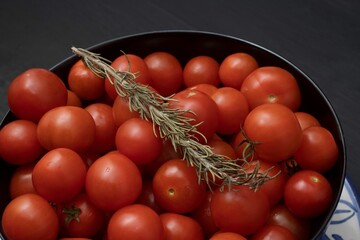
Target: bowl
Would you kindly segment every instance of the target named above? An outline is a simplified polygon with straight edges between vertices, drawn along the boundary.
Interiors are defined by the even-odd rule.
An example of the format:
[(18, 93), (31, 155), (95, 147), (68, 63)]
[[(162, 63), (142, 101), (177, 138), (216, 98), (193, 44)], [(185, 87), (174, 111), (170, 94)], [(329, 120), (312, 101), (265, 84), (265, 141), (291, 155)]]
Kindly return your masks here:
[[(253, 56), (258, 62), (260, 66), (264, 66), (269, 65), (281, 67), (292, 73), (297, 80), (303, 96), (302, 102), (300, 110), (305, 111), (313, 115), (320, 121), (321, 125), (328, 129), (333, 135), (339, 148), (339, 158), (336, 164), (337, 165), (325, 174), (332, 186), (334, 191), (331, 207), (326, 214), (313, 220), (311, 232), (311, 239), (315, 239), (321, 235), (325, 230), (334, 212), (340, 198), (345, 178), (346, 162), (346, 153), (343, 133), (337, 116), (331, 104), (325, 95), (312, 79), (289, 61), (275, 53), (265, 48), (245, 40), (226, 35), (214, 33), (197, 31), (159, 31), (132, 35), (113, 39), (93, 46), (87, 49), (113, 61), (119, 55), (121, 50), (127, 53), (133, 53), (143, 57), (155, 51), (163, 51), (168, 52), (176, 56), (183, 65), (191, 58), (198, 55), (209, 55), (220, 61), (230, 54), (237, 52), (246, 52)], [(0, 213), (2, 213), (6, 205), (10, 200), (9, 192), (8, 188), (11, 175), (15, 168), (0, 158)], [(50, 69), (62, 79), (67, 79), (67, 75), (71, 67), (79, 58), (76, 56), (71, 56)], [(7, 123), (15, 119), (15, 116), (9, 111), (1, 122), (1, 127)], [(5, 239), (0, 231), (0, 238)]]

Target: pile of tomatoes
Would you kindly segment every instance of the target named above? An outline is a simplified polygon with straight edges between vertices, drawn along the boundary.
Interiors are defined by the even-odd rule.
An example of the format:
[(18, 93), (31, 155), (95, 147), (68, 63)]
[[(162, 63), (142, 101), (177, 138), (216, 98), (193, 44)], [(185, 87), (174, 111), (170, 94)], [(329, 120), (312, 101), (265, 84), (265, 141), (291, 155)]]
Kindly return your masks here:
[(332, 134), (311, 114), (300, 111), (302, 95), (296, 80), (290, 72), (275, 66), (260, 66), (255, 58), (246, 53), (234, 53), (219, 61), (209, 56), (195, 56), (182, 65), (175, 56), (166, 52), (156, 52), (144, 57), (131, 54), (118, 56), (110, 65), (117, 70), (137, 73), (137, 83), (147, 85), (163, 96), (169, 96), (176, 101), (169, 101), (169, 108), (185, 110), (200, 133), (193, 138), (211, 147), (214, 153), (223, 155), (230, 159), (245, 159), (248, 163), (239, 162), (249, 174), (260, 164), (259, 172), (273, 177), (255, 190), (246, 186), (218, 187), (219, 179), (209, 185), (199, 179), (198, 170), (182, 159), (182, 152), (165, 139), (161, 139), (154, 129), (153, 123), (142, 119), (138, 113), (129, 109), (129, 101), (118, 96), (110, 80), (97, 76), (80, 60), (69, 70), (67, 79), (61, 79), (47, 69), (32, 68), (22, 73), (11, 82), (8, 91), (8, 106), (17, 119), (4, 125), (0, 132), (0, 155), (3, 160), (16, 167), (9, 186), (11, 199), (2, 214), (2, 230), (9, 239), (162, 239), (210, 239), (214, 240), (231, 239), (263, 239), (270, 235), (275, 239), (305, 239), (309, 237), (309, 220), (326, 213), (332, 201), (332, 189), (324, 174), (332, 168), (338, 159), (338, 148)]

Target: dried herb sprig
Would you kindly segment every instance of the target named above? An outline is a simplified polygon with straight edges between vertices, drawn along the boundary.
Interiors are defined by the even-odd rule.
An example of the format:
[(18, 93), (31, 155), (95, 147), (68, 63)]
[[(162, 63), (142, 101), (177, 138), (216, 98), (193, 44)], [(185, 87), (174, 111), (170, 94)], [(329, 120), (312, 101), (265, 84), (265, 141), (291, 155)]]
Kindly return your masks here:
[[(217, 183), (219, 179), (222, 181), (221, 186), (225, 186), (246, 185), (253, 189), (256, 189), (265, 182), (273, 177), (268, 177), (268, 171), (263, 172), (259, 172), (260, 167), (258, 163), (252, 171), (246, 171), (251, 166), (245, 159), (236, 159), (232, 160), (222, 155), (214, 154), (210, 146), (199, 143), (194, 136), (195, 133), (200, 134), (197, 130), (197, 126), (190, 123), (195, 119), (189, 118), (184, 116), (185, 111), (169, 108), (169, 101), (174, 101), (169, 97), (164, 97), (152, 90), (147, 86), (140, 84), (135, 81), (139, 73), (132, 73), (128, 71), (118, 71), (111, 67), (111, 62), (97, 54), (80, 48), (72, 47), (72, 51), (82, 58), (86, 66), (90, 68), (95, 74), (108, 80), (113, 84), (118, 95), (128, 100), (131, 111), (137, 111), (143, 119), (153, 122), (154, 132), (158, 132), (162, 139), (170, 140), (175, 150), (180, 150), (188, 164), (196, 167), (199, 180), (199, 182), (203, 180), (210, 186)], [(159, 131), (154, 131), (156, 127)]]

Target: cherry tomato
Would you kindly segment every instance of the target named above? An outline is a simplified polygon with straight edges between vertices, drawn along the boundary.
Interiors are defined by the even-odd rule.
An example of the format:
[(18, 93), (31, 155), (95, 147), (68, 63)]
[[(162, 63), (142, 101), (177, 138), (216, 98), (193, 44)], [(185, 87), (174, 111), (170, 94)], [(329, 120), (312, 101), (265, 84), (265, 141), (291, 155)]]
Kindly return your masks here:
[(257, 155), (256, 157), (256, 153), (253, 149), (253, 147), (255, 146), (248, 142), (248, 140), (244, 134), (244, 132), (242, 131), (240, 131), (234, 135), (230, 142), (231, 145), (234, 149), (237, 157), (240, 159), (247, 160), (245, 161), (250, 162), (254, 160), (254, 159), (258, 159)]
[(184, 67), (183, 72), (184, 83), (186, 87), (190, 87), (201, 83), (205, 83), (213, 85), (217, 87), (220, 83), (219, 75), (218, 73), (220, 64), (213, 58), (209, 56), (196, 56), (189, 60)]
[(9, 108), (18, 118), (28, 120), (35, 122), (38, 122), (41, 117), (48, 111), (53, 108), (66, 105), (67, 101), (67, 90), (65, 85), (59, 77), (47, 69), (35, 68), (31, 68), (20, 74), (10, 83), (7, 95)]
[(142, 180), (140, 171), (132, 161), (124, 155), (117, 152), (117, 150), (106, 154), (95, 161), (89, 168), (86, 177), (86, 181), (85, 185), (86, 191), (91, 201), (99, 208), (105, 210), (113, 211), (128, 205), (134, 203), (140, 194), (142, 187)]
[(116, 211), (112, 216), (110, 220), (108, 225), (107, 234), (108, 240), (130, 240), (128, 239), (139, 240), (143, 239), (152, 240), (157, 240), (164, 239), (164, 229), (159, 215), (155, 211), (148, 207), (140, 204), (131, 204), (133, 205), (126, 206)]
[(82, 60), (78, 60), (72, 67), (68, 75), (68, 81), (69, 89), (75, 93), (80, 98), (88, 101), (97, 99), (101, 97), (105, 91), (104, 83), (104, 79), (96, 75), (86, 66)]
[(159, 135), (156, 136), (154, 132), (153, 123), (152, 123), (140, 118), (131, 118), (122, 124), (117, 130), (115, 140), (117, 149), (121, 153), (125, 155), (129, 158), (136, 164), (140, 166), (143, 165), (148, 164), (156, 160), (160, 155), (162, 147), (162, 140)]
[(312, 115), (308, 113), (304, 112), (295, 112), (295, 116), (296, 116), (298, 120), (302, 130), (303, 130), (309, 127), (314, 126), (319, 126), (321, 125), (319, 121)]
[(236, 89), (240, 89), (243, 82), (246, 77), (253, 71), (258, 68), (258, 64), (255, 58), (248, 54), (243, 52), (239, 52), (230, 55), (225, 58), (221, 63), (219, 69), (219, 74), (220, 80), (223, 85), (227, 87), (232, 87)]
[(223, 155), (232, 160), (235, 160), (237, 157), (236, 153), (233, 147), (228, 143), (221, 139), (213, 138), (207, 143), (212, 149), (212, 152), (216, 154)]
[(163, 213), (164, 211), (155, 200), (155, 197), (153, 192), (152, 181), (151, 179), (144, 179), (143, 182), (142, 187), (142, 191), (140, 195), (136, 201), (136, 203), (145, 205), (151, 208), (156, 212), (159, 214)]
[(70, 149), (64, 148), (57, 148), (46, 153), (36, 164), (33, 170), (32, 179), (34, 187), (37, 193), (46, 199), (53, 202), (62, 202), (70, 200), (78, 194), (82, 189), (84, 185), (86, 173), (86, 166), (79, 154)]
[(78, 152), (86, 152), (93, 145), (96, 132), (96, 126), (93, 118), (89, 112), (82, 108), (71, 106), (62, 106), (53, 109), (43, 115), (38, 124), (37, 133), (38, 138), (41, 144), (45, 149), (49, 150), (61, 147), (69, 148)]
[(247, 76), (243, 83), (241, 87), (241, 91), (245, 96), (249, 103), (250, 109), (252, 109), (264, 103), (278, 103), (283, 104), (288, 107), (293, 111), (298, 110), (301, 102), (301, 95), (299, 87), (296, 80), (292, 74), (284, 69), (277, 67), (269, 66), (264, 67), (260, 67)]
[(72, 91), (71, 90), (67, 90), (68, 92), (67, 104), (65, 105), (69, 106), (73, 106), (82, 107), (82, 102), (80, 98)]
[(295, 240), (297, 239), (292, 232), (285, 228), (281, 226), (277, 225), (267, 225), (259, 230), (256, 234), (252, 236), (251, 240), (262, 240), (267, 239), (286, 240)]
[(231, 190), (226, 185), (223, 190), (217, 189), (212, 197), (211, 206), (211, 210), (214, 221), (221, 231), (228, 231), (237, 233), (243, 235), (249, 235), (254, 233), (264, 225), (269, 215), (270, 210), (268, 198), (261, 192), (256, 192), (250, 189), (246, 186), (232, 186)]
[(5, 235), (8, 239), (23, 239), (36, 240), (40, 239), (47, 240), (51, 240), (56, 239), (59, 229), (59, 222), (56, 213), (47, 200), (36, 194), (24, 194), (14, 199), (5, 207), (2, 218), (2, 228)]
[(12, 199), (23, 194), (30, 193), (36, 193), (32, 181), (32, 173), (35, 163), (29, 163), (31, 164), (26, 164), (22, 165), (17, 168), (16, 169), (12, 175), (10, 183), (10, 195)]
[(130, 110), (128, 100), (119, 96), (117, 96), (114, 101), (113, 104), (113, 116), (115, 124), (119, 127), (122, 124), (127, 120), (131, 118), (140, 117), (140, 114), (136, 111)]
[(164, 213), (159, 216), (164, 227), (164, 235), (166, 240), (204, 240), (204, 234), (202, 228), (199, 223), (192, 218), (184, 215), (173, 213)]
[(263, 104), (250, 111), (245, 120), (243, 129), (248, 139), (254, 143), (255, 151), (258, 157), (262, 160), (270, 162), (279, 162), (287, 159), (293, 156), (293, 155), (300, 145), (302, 135), (302, 131), (298, 122), (293, 112), (288, 108), (281, 104), (270, 103), (266, 104)]
[(31, 121), (27, 120), (15, 120), (8, 123), (0, 130), (0, 157), (9, 163), (19, 165), (32, 162), (36, 160), (40, 157), (43, 152), (43, 149), (37, 137), (37, 124)]
[(217, 88), (216, 86), (210, 84), (204, 83), (200, 83), (202, 84), (193, 85), (195, 86), (190, 87), (190, 89), (200, 91), (210, 96), (214, 93), (216, 92)]
[(331, 204), (332, 200), (332, 188), (328, 180), (321, 174), (311, 170), (301, 170), (290, 177), (287, 182), (285, 187), (284, 194), (284, 198), (285, 204), (289, 209), (292, 212), (299, 217), (310, 218), (316, 217), (322, 214), (328, 210)]
[(294, 156), (297, 163), (302, 169), (314, 170), (320, 173), (325, 173), (333, 167), (337, 161), (339, 153), (338, 147), (332, 134), (330, 131), (323, 127), (317, 126), (312, 126), (314, 127), (309, 127), (303, 130), (303, 135), (302, 140), (299, 147)]
[(183, 70), (181, 65), (177, 58), (171, 54), (166, 52), (154, 52), (145, 57), (144, 60), (148, 68), (151, 80), (151, 86), (159, 92), (163, 96), (169, 96), (176, 93), (181, 87), (183, 83)]
[(245, 237), (239, 234), (232, 232), (217, 232), (219, 233), (215, 233), (209, 240), (248, 240)]
[(155, 198), (158, 203), (163, 209), (176, 213), (187, 213), (199, 206), (205, 197), (206, 193), (206, 187), (204, 182), (198, 182), (198, 178), (195, 167), (188, 166), (187, 161), (180, 159), (172, 159), (164, 163), (157, 171), (153, 179), (153, 190)]

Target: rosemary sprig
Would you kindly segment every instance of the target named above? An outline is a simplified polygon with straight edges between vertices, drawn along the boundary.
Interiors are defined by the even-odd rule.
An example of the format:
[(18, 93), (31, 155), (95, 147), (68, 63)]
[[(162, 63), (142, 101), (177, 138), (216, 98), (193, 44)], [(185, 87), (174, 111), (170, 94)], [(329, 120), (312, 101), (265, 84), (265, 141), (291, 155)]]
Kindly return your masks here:
[(220, 178), (222, 187), (226, 186), (245, 185), (253, 189), (256, 189), (265, 182), (273, 177), (268, 176), (269, 171), (259, 172), (260, 167), (258, 163), (250, 173), (246, 170), (250, 166), (245, 158), (232, 160), (222, 155), (214, 154), (210, 146), (199, 143), (194, 137), (194, 133), (199, 133), (194, 125), (191, 124), (192, 118), (184, 117), (185, 111), (168, 108), (169, 101), (174, 101), (169, 97), (164, 97), (152, 90), (147, 86), (140, 84), (135, 81), (138, 75), (127, 71), (118, 71), (111, 67), (111, 62), (97, 54), (80, 48), (72, 47), (73, 52), (82, 58), (86, 66), (90, 68), (95, 74), (108, 80), (113, 84), (119, 96), (128, 99), (130, 110), (139, 112), (140, 116), (144, 119), (153, 122), (154, 129), (158, 128), (159, 137), (170, 140), (175, 150), (180, 150), (188, 164), (196, 167), (199, 180), (199, 182), (204, 180), (208, 185), (216, 184)]

